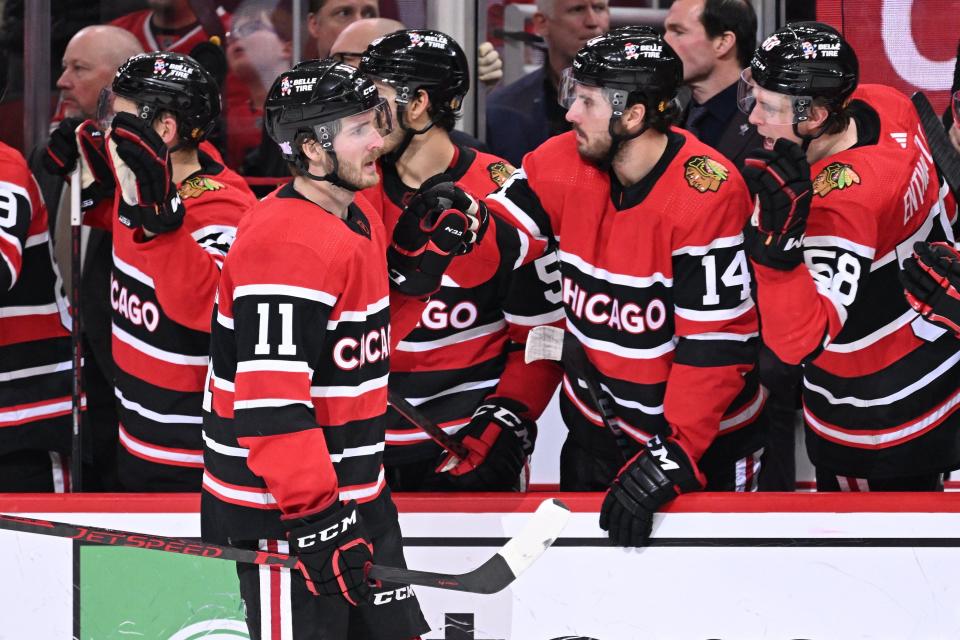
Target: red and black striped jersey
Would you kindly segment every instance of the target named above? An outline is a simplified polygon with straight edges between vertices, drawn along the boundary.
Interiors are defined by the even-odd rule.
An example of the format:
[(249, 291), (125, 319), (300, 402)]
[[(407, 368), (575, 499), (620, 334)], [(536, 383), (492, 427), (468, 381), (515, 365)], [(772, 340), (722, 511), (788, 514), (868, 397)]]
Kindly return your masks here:
[(385, 484), (382, 462), (391, 340), (391, 309), (385, 257), (386, 245), (382, 223), (362, 197), (352, 204), (343, 220), (300, 195), (291, 182), (262, 200), (246, 217), (223, 269), (212, 326), (211, 361), (204, 404), (204, 469), (202, 501), (203, 536), (210, 540), (283, 538), (282, 516), (301, 516), (324, 509), (336, 500), (357, 500), (369, 526), (374, 529), (396, 515)]
[[(390, 387), (452, 435), (468, 424), (474, 411), (489, 396), (508, 397), (525, 404), (533, 421), (541, 414), (559, 382), (559, 370), (547, 360), (525, 365), (523, 350), (530, 327), (562, 321), (563, 316), (556, 284), (558, 273), (555, 252), (544, 252), (543, 242), (534, 241), (504, 219), (493, 216), (484, 239), (468, 254), (454, 259), (443, 276), (441, 288), (427, 302), (417, 327), (399, 343), (391, 358)], [(514, 170), (503, 159), (465, 147), (455, 147), (454, 157), (446, 173), (464, 190), (480, 198), (497, 188)], [(388, 412), (386, 461), (406, 462), (436, 457), (440, 449), (427, 435), (391, 408)], [(362, 192), (381, 214), (389, 237), (403, 209), (416, 190), (405, 185), (392, 164), (380, 163), (381, 183)]]
[[(619, 426), (640, 443), (655, 435), (673, 435), (696, 460), (721, 433), (716, 447), (756, 447), (746, 442), (765, 399), (754, 372), (759, 328), (741, 230), (751, 209), (748, 191), (737, 171), (716, 152), (682, 130), (670, 130), (665, 151), (650, 173), (640, 182), (625, 188), (609, 173), (580, 157), (573, 132), (554, 137), (524, 157), (523, 164), (488, 200), (501, 214), (510, 216), (533, 237), (554, 241), (559, 251), (565, 326), (581, 343), (599, 375), (599, 383), (613, 401)], [(609, 458), (618, 456), (586, 391), (575, 379), (564, 377), (560, 409), (572, 437), (589, 451)], [(731, 460), (745, 451), (729, 451)]]
[(135, 231), (120, 224), (116, 212), (120, 197), (115, 198), (113, 218), (113, 266), (110, 285), (112, 313), (112, 350), (116, 368), (115, 391), (118, 403), (120, 445), (130, 454), (152, 463), (157, 477), (122, 478), (126, 486), (148, 488), (162, 477), (173, 485), (189, 490), (188, 483), (198, 483), (202, 466), (201, 421), (202, 390), (208, 362), (211, 314), (223, 260), (234, 239), (241, 216), (257, 201), (249, 190), (233, 186), (241, 179), (220, 164), (206, 163), (201, 170), (183, 181), (178, 190), (187, 212), (181, 228), (146, 240), (139, 229)]
[(786, 272), (755, 266), (765, 342), (787, 363), (805, 362), (803, 395), (808, 450), (815, 465), (853, 477), (875, 477), (913, 475), (956, 468), (960, 461), (960, 416), (955, 412), (960, 403), (960, 352), (952, 335), (924, 320), (907, 305), (898, 276), (902, 260), (911, 255), (915, 241), (953, 240), (954, 204), (952, 198), (942, 201), (936, 170), (914, 108), (907, 98), (890, 87), (866, 84), (855, 91), (850, 107), (857, 128), (858, 144), (819, 161), (811, 167), (814, 191), (803, 248), (805, 264)]
[[(156, 33), (151, 21), (154, 12), (148, 8), (121, 16), (113, 20), (108, 24), (127, 30), (139, 40), (145, 51), (169, 51), (189, 55), (191, 50), (200, 43), (208, 41), (210, 37), (199, 23), (185, 34), (178, 34), (175, 39), (162, 32)], [(229, 15), (221, 10), (218, 13), (225, 30), (229, 30)]]
[(46, 208), (36, 182), (20, 152), (0, 142), (0, 454), (29, 449), (69, 452), (71, 439), (71, 373), (72, 369), (69, 308), (62, 292), (62, 282), (53, 261)]

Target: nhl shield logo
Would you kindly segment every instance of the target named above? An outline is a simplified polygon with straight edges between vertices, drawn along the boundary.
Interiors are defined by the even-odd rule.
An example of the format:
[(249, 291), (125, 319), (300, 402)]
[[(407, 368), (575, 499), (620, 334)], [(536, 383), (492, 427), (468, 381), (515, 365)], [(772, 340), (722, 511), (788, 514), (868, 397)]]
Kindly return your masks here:
[(158, 58), (155, 62), (153, 71), (155, 75), (162, 75), (166, 69), (166, 61), (162, 58)]
[(625, 57), (627, 60), (639, 58), (639, 54), (638, 45), (629, 42), (624, 45), (624, 49)]
[(281, 95), (284, 96), (288, 96), (291, 94), (292, 86), (289, 77), (284, 77), (281, 81), (280, 87)]
[(716, 192), (728, 177), (728, 171), (726, 167), (707, 156), (694, 156), (685, 163), (685, 178), (689, 186), (701, 193), (709, 191)]
[(423, 36), (417, 33), (409, 33), (410, 42), (411, 46), (422, 47), (424, 43)]

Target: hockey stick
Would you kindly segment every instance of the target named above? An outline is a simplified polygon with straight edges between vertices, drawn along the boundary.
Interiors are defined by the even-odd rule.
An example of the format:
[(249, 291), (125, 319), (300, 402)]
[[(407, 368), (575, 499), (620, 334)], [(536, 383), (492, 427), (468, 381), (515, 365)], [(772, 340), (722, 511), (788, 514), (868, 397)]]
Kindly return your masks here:
[(442, 447), (453, 454), (459, 459), (451, 466), (456, 466), (460, 460), (466, 459), (468, 455), (466, 447), (460, 442), (454, 439), (422, 412), (393, 390), (388, 390), (388, 401), (400, 415), (427, 434), (433, 440)]
[(82, 440), (81, 436), (82, 370), (83, 355), (82, 350), (81, 315), (82, 237), (81, 188), (80, 169), (78, 165), (70, 177), (71, 270), (70, 295), (69, 303), (71, 326), (72, 386), (71, 390), (72, 410), (71, 458), (69, 468), (70, 492), (80, 492), (82, 488)]
[(912, 95), (911, 99), (919, 116), (921, 125), (928, 142), (934, 163), (953, 194), (960, 198), (960, 155), (951, 143), (941, 121), (937, 116), (927, 97), (923, 93), (918, 91)]
[[(499, 551), (477, 568), (463, 574), (445, 574), (372, 564), (367, 574), (369, 578), (400, 584), (416, 585), (481, 594), (492, 594), (500, 591), (511, 583), (549, 548), (564, 529), (570, 514), (569, 508), (556, 498), (543, 501), (518, 535), (509, 540)], [(146, 549), (293, 569), (298, 561), (298, 556), (237, 548), (186, 539), (128, 532), (0, 514), (0, 529), (67, 538), (95, 544)]]
[(583, 382), (603, 423), (614, 437), (618, 448), (625, 460), (631, 457), (632, 443), (630, 438), (624, 434), (617, 421), (609, 400), (598, 385), (592, 372), (592, 367), (580, 341), (573, 335), (559, 327), (545, 325), (534, 327), (528, 334), (525, 350), (525, 362), (529, 363), (539, 360), (552, 360), (560, 363), (566, 373)]

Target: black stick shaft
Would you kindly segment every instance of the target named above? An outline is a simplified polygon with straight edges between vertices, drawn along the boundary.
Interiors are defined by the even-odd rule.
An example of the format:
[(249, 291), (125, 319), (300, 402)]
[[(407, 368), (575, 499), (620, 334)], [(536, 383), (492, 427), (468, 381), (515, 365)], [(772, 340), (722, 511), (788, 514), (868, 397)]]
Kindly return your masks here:
[(428, 417), (393, 390), (388, 390), (388, 401), (398, 413), (425, 433), (442, 447), (451, 452), (462, 460), (467, 458), (468, 452), (465, 446), (445, 432)]

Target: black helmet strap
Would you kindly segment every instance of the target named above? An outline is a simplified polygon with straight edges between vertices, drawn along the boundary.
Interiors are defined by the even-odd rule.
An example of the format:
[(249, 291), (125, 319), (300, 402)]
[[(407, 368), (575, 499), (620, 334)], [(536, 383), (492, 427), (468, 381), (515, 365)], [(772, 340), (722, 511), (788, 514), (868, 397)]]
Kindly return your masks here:
[(404, 153), (415, 136), (423, 134), (433, 128), (436, 123), (432, 118), (428, 124), (422, 129), (415, 129), (407, 125), (405, 121), (406, 107), (409, 102), (409, 96), (414, 93), (420, 90), (420, 87), (412, 87), (408, 85), (397, 86), (397, 97), (395, 101), (397, 108), (397, 123), (404, 132), (404, 136), (397, 148), (388, 154), (384, 154), (384, 159), (393, 164), (396, 164)]
[(322, 147), (331, 159), (333, 165), (331, 171), (327, 174), (322, 176), (314, 174), (309, 171), (309, 164), (301, 149), (296, 155), (295, 166), (306, 176), (314, 180), (328, 182), (336, 186), (352, 192), (357, 192), (362, 190), (362, 188), (347, 181), (342, 178), (339, 173), (339, 161), (336, 153), (333, 149), (332, 136), (325, 141), (320, 143)]

